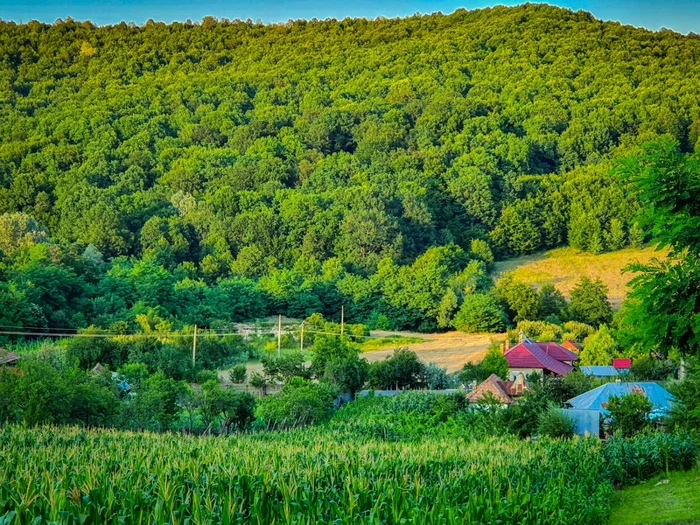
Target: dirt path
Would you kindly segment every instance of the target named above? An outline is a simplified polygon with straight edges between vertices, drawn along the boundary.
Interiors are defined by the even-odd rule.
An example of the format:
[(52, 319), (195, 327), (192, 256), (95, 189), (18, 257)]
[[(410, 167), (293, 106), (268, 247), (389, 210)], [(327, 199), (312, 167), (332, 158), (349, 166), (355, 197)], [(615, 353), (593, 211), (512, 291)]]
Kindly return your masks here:
[[(499, 342), (504, 338), (504, 334), (466, 334), (459, 332), (450, 332), (442, 334), (427, 334), (400, 332), (372, 332), (372, 335), (394, 335), (413, 336), (423, 338), (424, 342), (405, 345), (401, 345), (415, 352), (420, 360), (426, 363), (433, 362), (444, 368), (449, 372), (457, 372), (467, 361), (478, 362), (484, 357), (492, 340)], [(389, 347), (363, 353), (362, 356), (370, 362), (382, 360), (391, 355), (395, 348)]]

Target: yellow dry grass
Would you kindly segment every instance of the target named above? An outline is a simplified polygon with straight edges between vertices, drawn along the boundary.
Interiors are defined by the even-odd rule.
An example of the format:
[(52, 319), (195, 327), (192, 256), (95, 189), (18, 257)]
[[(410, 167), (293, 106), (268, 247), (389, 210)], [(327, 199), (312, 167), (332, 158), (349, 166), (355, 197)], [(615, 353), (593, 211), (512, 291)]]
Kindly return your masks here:
[(627, 284), (635, 274), (623, 273), (622, 269), (628, 264), (634, 262), (648, 263), (654, 257), (664, 259), (666, 252), (649, 247), (642, 249), (628, 249), (596, 255), (579, 251), (572, 248), (561, 248), (538, 254), (530, 255), (495, 263), (494, 275), (496, 279), (505, 272), (513, 271), (517, 279), (537, 287), (547, 283), (552, 283), (568, 298), (570, 292), (582, 277), (599, 278), (609, 287), (609, 299), (614, 308), (618, 308), (627, 294)]
[[(441, 334), (425, 334), (401, 332), (394, 332), (403, 336), (418, 337), (424, 339), (424, 342), (410, 344), (402, 346), (415, 352), (420, 360), (426, 363), (436, 363), (441, 367), (447, 369), (448, 373), (459, 371), (466, 362), (478, 362), (483, 359), (492, 341), (500, 342), (505, 339), (505, 334), (467, 334), (455, 331)], [(361, 356), (371, 362), (380, 361), (391, 355), (396, 347), (390, 347), (374, 351), (364, 352)], [(372, 335), (386, 334), (382, 332), (373, 332)]]

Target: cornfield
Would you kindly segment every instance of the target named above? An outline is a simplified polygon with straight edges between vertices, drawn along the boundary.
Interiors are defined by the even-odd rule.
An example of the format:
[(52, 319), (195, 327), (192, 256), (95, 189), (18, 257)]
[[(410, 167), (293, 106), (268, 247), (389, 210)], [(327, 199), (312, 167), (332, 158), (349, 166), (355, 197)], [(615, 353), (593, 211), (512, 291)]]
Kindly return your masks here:
[(611, 485), (600, 474), (604, 467), (599, 444), (590, 440), (523, 442), (494, 439), (481, 442), (431, 439), (418, 443), (391, 443), (333, 434), (322, 428), (220, 439), (59, 428), (28, 429), (10, 426), (0, 430), (0, 524), (181, 524), (240, 523), (269, 524), (364, 523), (370, 524), (595, 523), (605, 522)]

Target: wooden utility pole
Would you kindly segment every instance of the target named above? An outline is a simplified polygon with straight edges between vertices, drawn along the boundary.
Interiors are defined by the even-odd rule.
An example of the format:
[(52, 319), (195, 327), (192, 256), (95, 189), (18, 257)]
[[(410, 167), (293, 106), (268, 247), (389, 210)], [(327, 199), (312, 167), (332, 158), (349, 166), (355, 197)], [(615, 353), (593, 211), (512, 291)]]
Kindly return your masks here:
[(341, 308), (341, 339), (344, 335), (344, 305), (342, 305)]
[(192, 360), (193, 368), (195, 367), (196, 361), (196, 356), (197, 336), (197, 326), (196, 323), (194, 327), (193, 342), (193, 347)]
[(278, 357), (281, 357), (281, 346), (282, 326), (282, 317), (280, 314), (278, 317), (278, 343), (277, 347), (278, 351)]
[(300, 352), (303, 353), (304, 345), (304, 323), (303, 321), (301, 325), (300, 338)]

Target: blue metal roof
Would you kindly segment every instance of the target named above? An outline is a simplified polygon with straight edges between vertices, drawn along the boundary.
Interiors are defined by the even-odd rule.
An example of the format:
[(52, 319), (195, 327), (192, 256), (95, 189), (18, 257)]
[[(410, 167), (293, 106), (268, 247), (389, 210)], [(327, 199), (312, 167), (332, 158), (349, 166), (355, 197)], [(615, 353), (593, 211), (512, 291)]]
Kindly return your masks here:
[(581, 366), (580, 368), (583, 373), (587, 376), (604, 377), (612, 377), (620, 375), (618, 371), (614, 366)]
[(613, 395), (620, 396), (635, 392), (642, 393), (652, 402), (653, 406), (652, 417), (657, 417), (666, 413), (670, 410), (672, 402), (676, 399), (671, 394), (658, 384), (653, 382), (612, 382), (600, 386), (590, 391), (571, 399), (567, 402), (574, 408), (592, 410), (597, 410), (606, 415), (610, 413), (605, 409), (608, 399)]

